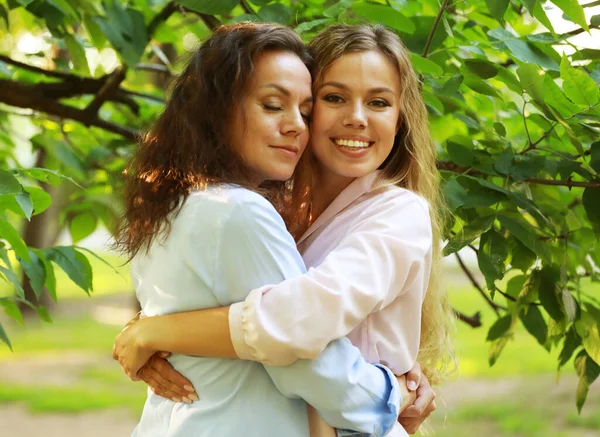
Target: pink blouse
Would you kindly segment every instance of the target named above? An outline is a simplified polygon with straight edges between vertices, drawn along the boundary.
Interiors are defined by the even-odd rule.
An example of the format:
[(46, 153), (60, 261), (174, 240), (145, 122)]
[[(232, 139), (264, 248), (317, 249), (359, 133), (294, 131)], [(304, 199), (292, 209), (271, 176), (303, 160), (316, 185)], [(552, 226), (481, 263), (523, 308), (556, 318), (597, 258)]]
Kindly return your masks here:
[(299, 240), (298, 247), (308, 268), (305, 275), (274, 285), (268, 285), (252, 291), (245, 301), (231, 305), (229, 319), (233, 345), (239, 358), (277, 365), (288, 365), (301, 358), (315, 359), (330, 341), (346, 335), (370, 363), (382, 363), (398, 375), (406, 373), (415, 363), (419, 348), (422, 303), (428, 286), (432, 259), (432, 232), (428, 203), (414, 192), (392, 185), (384, 185), (379, 182), (377, 171), (350, 183)]

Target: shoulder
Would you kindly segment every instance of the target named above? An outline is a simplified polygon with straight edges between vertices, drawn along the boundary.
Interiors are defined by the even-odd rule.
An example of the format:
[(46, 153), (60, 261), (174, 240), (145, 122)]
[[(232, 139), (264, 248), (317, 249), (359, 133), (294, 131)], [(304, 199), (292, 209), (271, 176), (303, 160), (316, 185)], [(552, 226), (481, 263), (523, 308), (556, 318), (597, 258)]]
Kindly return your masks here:
[(425, 219), (428, 223), (430, 219), (430, 207), (429, 203), (425, 198), (410, 190), (400, 187), (392, 185), (387, 185), (377, 188), (369, 193), (372, 198), (372, 206), (368, 209), (375, 213), (387, 215), (394, 217), (397, 215), (404, 216), (409, 216), (414, 219)]

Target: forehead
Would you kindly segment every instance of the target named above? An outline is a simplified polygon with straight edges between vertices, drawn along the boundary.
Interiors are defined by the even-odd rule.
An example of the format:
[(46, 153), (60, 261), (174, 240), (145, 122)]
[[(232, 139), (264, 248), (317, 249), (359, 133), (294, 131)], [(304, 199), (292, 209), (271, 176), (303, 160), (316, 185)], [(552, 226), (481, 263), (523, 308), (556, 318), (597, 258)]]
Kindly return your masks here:
[(400, 84), (400, 80), (397, 68), (388, 57), (379, 51), (371, 50), (370, 51), (352, 52), (343, 55), (329, 66), (323, 74), (321, 82), (340, 82), (350, 86), (364, 87), (368, 88), (379, 87), (388, 87), (399, 92)]
[(270, 83), (276, 83), (284, 86), (292, 91), (295, 91), (310, 92), (312, 81), (309, 70), (299, 57), (293, 53), (281, 51), (270, 51), (258, 55), (254, 61), (254, 73), (252, 77), (252, 85), (255, 87)]

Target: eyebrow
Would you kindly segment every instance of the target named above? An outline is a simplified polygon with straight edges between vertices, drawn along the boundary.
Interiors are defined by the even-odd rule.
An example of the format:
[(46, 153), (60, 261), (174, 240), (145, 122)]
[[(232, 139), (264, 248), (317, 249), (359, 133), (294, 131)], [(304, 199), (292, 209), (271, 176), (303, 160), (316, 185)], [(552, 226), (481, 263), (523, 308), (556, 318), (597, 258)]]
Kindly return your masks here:
[[(290, 97), (291, 95), (290, 91), (280, 85), (274, 83), (270, 83), (265, 85), (261, 88), (273, 88), (277, 90), (287, 97)], [(313, 98), (314, 97), (310, 96), (305, 99), (304, 99), (303, 103), (309, 102), (313, 102)]]
[[(391, 88), (387, 87), (376, 87), (366, 90), (370, 94), (376, 94), (386, 92), (390, 93), (394, 95), (395, 95), (395, 93)], [(328, 82), (324, 83), (319, 87), (319, 90), (324, 87), (327, 86), (331, 86), (345, 90), (349, 90), (348, 86), (342, 83), (333, 81)]]

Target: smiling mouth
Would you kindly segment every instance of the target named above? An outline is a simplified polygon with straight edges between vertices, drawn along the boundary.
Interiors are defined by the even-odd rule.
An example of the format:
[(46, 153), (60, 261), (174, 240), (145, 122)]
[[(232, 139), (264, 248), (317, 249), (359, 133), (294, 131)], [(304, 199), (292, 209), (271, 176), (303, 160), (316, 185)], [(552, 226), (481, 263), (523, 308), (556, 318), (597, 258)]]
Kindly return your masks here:
[(354, 150), (360, 149), (364, 149), (368, 148), (372, 146), (374, 142), (370, 141), (351, 140), (343, 139), (336, 139), (332, 138), (332, 141), (338, 146)]

